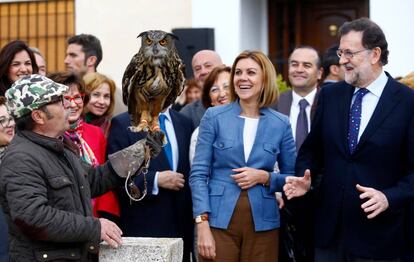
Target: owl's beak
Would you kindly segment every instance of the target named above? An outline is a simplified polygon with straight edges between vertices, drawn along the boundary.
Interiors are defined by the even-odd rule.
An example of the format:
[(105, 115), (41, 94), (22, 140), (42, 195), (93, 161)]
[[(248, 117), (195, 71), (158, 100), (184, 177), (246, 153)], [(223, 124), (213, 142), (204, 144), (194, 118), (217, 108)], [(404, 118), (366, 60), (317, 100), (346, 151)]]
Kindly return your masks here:
[(153, 49), (153, 54), (156, 55), (157, 55), (159, 51), (156, 44), (155, 46), (154, 44)]

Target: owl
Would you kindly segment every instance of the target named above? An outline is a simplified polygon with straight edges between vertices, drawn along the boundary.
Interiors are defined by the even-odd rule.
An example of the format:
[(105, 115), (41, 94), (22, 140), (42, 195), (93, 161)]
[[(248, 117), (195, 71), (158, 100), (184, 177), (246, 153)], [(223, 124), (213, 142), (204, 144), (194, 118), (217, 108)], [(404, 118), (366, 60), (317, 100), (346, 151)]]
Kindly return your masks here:
[(139, 34), (138, 38), (141, 37), (141, 46), (139, 52), (135, 54), (126, 69), (123, 76), (122, 82), (123, 102), (127, 105), (132, 124), (131, 129), (134, 132), (147, 131), (159, 131), (158, 114), (174, 102), (177, 97), (182, 91), (184, 84), (183, 64), (176, 50), (174, 42), (178, 38), (173, 34), (158, 30), (151, 30)]

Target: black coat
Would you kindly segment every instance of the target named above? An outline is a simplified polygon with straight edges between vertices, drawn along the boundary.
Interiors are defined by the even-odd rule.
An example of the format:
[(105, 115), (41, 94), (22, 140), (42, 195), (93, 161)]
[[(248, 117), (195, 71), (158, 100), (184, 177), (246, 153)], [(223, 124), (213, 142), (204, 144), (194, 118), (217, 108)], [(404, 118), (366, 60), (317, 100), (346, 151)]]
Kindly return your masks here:
[[(407, 217), (406, 209), (414, 198), (414, 118), (414, 92), (407, 87), (397, 82), (388, 75), (388, 80), (373, 114), (366, 127), (354, 152), (350, 153), (347, 141), (348, 123), (348, 116), (354, 91), (354, 87), (342, 82), (322, 88), (319, 95), (317, 110), (312, 125), (311, 131), (299, 151), (296, 166), (298, 175), (303, 175), (305, 168), (310, 168), (313, 182), (320, 175), (320, 184), (315, 186), (315, 213), (316, 247), (325, 247), (331, 244), (336, 234), (341, 229), (344, 249), (355, 256), (379, 259), (394, 259), (402, 256), (404, 245), (404, 233), (407, 229), (404, 224)], [(389, 208), (373, 219), (368, 219), (361, 208), (361, 204), (365, 201), (360, 199), (356, 184), (367, 187), (371, 187), (384, 193), (389, 203)]]
[(49, 138), (27, 131), (19, 131), (14, 137), (2, 162), (0, 173), (0, 199), (9, 227), (10, 249), (10, 261), (48, 261), (54, 258), (63, 261), (75, 259), (79, 261), (89, 261), (89, 252), (96, 253), (99, 246), (101, 230), (100, 223), (97, 218), (92, 217), (91, 198), (103, 193), (120, 184), (120, 179), (113, 172), (111, 167), (107, 164), (95, 169), (82, 163), (78, 156), (65, 145), (62, 140)]
[[(193, 245), (193, 233), (192, 208), (191, 195), (188, 180), (190, 170), (189, 159), (189, 145), (192, 132), (192, 125), (189, 119), (174, 110), (169, 110), (173, 124), (177, 140), (179, 153), (178, 160), (177, 172), (183, 174), (186, 181), (184, 187), (178, 191), (169, 190), (160, 188), (158, 195), (152, 195), (154, 181), (154, 177), (157, 171), (161, 171), (170, 170), (169, 164), (163, 149), (157, 157), (151, 160), (148, 172), (146, 175), (148, 194), (141, 202), (130, 201), (124, 190), (119, 190), (120, 212), (121, 210), (120, 226), (125, 236), (138, 237), (170, 237), (183, 238), (184, 242), (184, 257), (183, 261), (189, 261), (189, 255)], [(144, 132), (136, 133), (132, 132), (128, 129), (131, 124), (128, 113), (122, 113), (112, 119), (111, 126), (108, 138), (108, 144), (107, 153), (110, 154), (118, 151), (131, 145), (145, 136)], [(142, 190), (144, 189), (143, 175), (135, 177), (134, 183)]]

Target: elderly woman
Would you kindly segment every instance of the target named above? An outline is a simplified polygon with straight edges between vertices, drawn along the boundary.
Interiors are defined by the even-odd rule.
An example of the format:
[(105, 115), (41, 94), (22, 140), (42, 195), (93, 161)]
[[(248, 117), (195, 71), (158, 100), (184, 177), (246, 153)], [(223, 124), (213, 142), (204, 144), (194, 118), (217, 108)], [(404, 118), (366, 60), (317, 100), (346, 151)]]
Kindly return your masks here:
[(83, 78), (85, 85), (85, 101), (84, 99), (85, 106), (84, 110), (85, 114), (84, 118), (87, 123), (100, 127), (104, 133), (106, 138), (108, 133), (110, 125), (110, 121), (115, 104), (115, 93), (116, 89), (115, 82), (111, 79), (104, 75), (99, 73), (87, 73)]
[[(236, 58), (233, 64), (230, 79), (230, 96), (232, 103), (208, 109), (201, 121), (195, 155), (189, 180), (192, 192), (193, 210), (198, 232), (197, 243), (201, 261), (277, 261), (280, 220), (279, 212), (274, 193), (282, 190), (287, 175), (294, 175), (296, 152), (288, 117), (268, 108), (277, 98), (276, 73), (271, 61), (260, 51), (244, 51)], [(276, 160), (279, 164), (280, 174), (273, 171)]]
[[(14, 135), (14, 130), (15, 124), (14, 119), (10, 116), (6, 107), (5, 101), (6, 101), (4, 97), (0, 96), (0, 164), (8, 144), (10, 143)], [(8, 234), (7, 225), (5, 221), (3, 211), (0, 205), (0, 261), (8, 261)]]
[[(202, 99), (202, 102), (205, 108), (208, 108), (214, 106), (222, 105), (226, 104), (230, 102), (229, 95), (229, 84), (231, 68), (226, 66), (227, 67), (218, 67), (212, 70), (206, 79), (204, 83)], [(189, 153), (190, 157), (190, 163), (192, 163), (194, 157), (195, 149), (199, 132), (199, 127), (197, 127), (192, 134)]]
[[(84, 122), (81, 116), (84, 109), (84, 101), (83, 101), (85, 90), (84, 82), (73, 73), (56, 73), (49, 75), (49, 78), (56, 82), (69, 86), (69, 92), (63, 97), (70, 102), (68, 109), (69, 109), (69, 113), (68, 120), (71, 128), (64, 134), (68, 137), (78, 146), (80, 156), (84, 162), (96, 166), (105, 162), (106, 148), (106, 139), (103, 133), (99, 127)], [(111, 191), (103, 195), (94, 199), (93, 211), (95, 216), (107, 218), (117, 223), (119, 219), (119, 207), (117, 198), (114, 192)]]
[(10, 88), (13, 83), (18, 79), (24, 76), (36, 73), (38, 72), (38, 67), (36, 63), (35, 57), (33, 53), (24, 41), (16, 40), (10, 42), (3, 47), (0, 52), (0, 95), (4, 97), (6, 90)]

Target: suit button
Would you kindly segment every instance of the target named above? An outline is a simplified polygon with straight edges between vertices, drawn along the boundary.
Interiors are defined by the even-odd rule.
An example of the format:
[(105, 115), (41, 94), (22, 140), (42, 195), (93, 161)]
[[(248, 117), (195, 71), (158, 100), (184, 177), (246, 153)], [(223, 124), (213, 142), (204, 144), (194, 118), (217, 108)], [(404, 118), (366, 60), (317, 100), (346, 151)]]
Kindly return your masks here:
[(45, 259), (49, 256), (47, 254), (43, 254), (42, 258), (43, 257)]
[(95, 248), (95, 247), (91, 245), (89, 248), (90, 250), (94, 250)]

